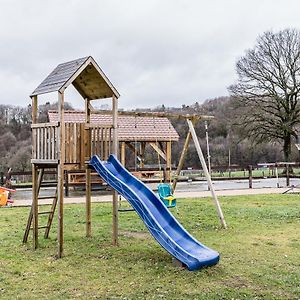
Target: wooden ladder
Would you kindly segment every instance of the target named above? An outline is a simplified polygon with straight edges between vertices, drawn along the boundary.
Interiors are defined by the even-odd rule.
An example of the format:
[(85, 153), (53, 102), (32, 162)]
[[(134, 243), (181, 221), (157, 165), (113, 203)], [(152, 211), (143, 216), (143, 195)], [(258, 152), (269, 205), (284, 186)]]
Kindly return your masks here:
[[(38, 196), (38, 200), (53, 199), (51, 209), (48, 211), (44, 211), (38, 212), (38, 215), (48, 215), (47, 225), (37, 227), (39, 228), (37, 229), (45, 229), (44, 237), (46, 240), (49, 236), (50, 231), (55, 211), (57, 204), (58, 199), (57, 194), (57, 187), (56, 185), (55, 195), (51, 196)], [(33, 206), (32, 204), (28, 219), (25, 231), (23, 238), (23, 243), (25, 243), (28, 241), (28, 237), (30, 232), (33, 228), (32, 229), (33, 217)], [(38, 175), (37, 190), (37, 194), (39, 195), (40, 190), (43, 180), (43, 179), (45, 168), (40, 168), (39, 171)]]

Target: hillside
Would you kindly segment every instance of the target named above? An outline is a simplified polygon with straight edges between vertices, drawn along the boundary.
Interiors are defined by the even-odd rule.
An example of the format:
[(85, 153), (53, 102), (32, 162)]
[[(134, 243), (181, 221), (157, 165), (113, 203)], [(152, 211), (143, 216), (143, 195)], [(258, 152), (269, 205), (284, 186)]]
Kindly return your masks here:
[[(271, 162), (284, 160), (279, 145), (264, 144), (256, 145), (247, 139), (242, 139), (242, 129), (235, 126), (233, 117), (234, 113), (229, 97), (220, 97), (218, 98), (206, 100), (202, 105), (197, 102), (190, 106), (184, 105), (181, 107), (167, 107), (164, 105), (146, 111), (164, 111), (173, 113), (213, 115), (215, 118), (208, 123), (209, 142), (212, 165), (218, 166), (221, 165), (235, 164), (242, 165), (255, 164), (259, 162)], [(0, 105), (0, 172), (6, 172), (10, 167), (15, 171), (21, 171), (30, 170), (31, 144), (31, 133), (30, 129), (31, 117), (31, 106), (25, 107), (19, 107), (8, 105)], [(179, 143), (173, 145), (173, 164), (177, 164), (178, 162), (188, 128), (185, 120), (171, 120), (173, 125), (179, 133), (180, 137)], [(194, 145), (191, 143), (185, 167), (200, 167), (199, 162)], [(204, 122), (200, 122), (195, 126), (203, 151), (206, 157), (206, 150), (205, 129)], [(39, 106), (39, 121), (43, 122), (47, 121), (47, 111), (56, 108), (56, 104), (45, 103), (47, 104)], [(146, 155), (149, 163), (157, 163), (157, 156), (150, 152)], [(293, 159), (296, 160), (298, 153), (294, 148)], [(72, 109), (71, 105), (67, 103), (65, 109)], [(131, 159), (131, 166), (135, 162)]]

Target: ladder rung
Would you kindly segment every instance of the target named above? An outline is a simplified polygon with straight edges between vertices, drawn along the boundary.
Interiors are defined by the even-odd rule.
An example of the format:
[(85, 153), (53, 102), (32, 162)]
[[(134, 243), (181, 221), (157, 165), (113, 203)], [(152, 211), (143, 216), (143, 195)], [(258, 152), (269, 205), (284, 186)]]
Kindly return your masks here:
[(126, 209), (118, 209), (119, 212), (127, 212), (136, 211), (134, 209), (130, 208)]
[(51, 214), (54, 212), (50, 211), (44, 211), (42, 212), (38, 212), (39, 215), (47, 214)]
[[(48, 226), (39, 226), (38, 229), (43, 229), (48, 228)], [(30, 229), (31, 230), (33, 230), (32, 226)]]
[(37, 200), (51, 199), (53, 199), (57, 197), (55, 196), (41, 196), (37, 198), (39, 199)]

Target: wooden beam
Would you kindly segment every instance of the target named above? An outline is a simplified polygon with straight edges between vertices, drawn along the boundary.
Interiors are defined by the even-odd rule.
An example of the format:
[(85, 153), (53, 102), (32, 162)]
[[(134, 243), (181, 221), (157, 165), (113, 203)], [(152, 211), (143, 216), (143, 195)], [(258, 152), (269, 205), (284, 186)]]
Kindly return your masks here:
[[(88, 164), (87, 163), (85, 167), (86, 171), (86, 237), (90, 237), (91, 235), (91, 169), (90, 169)], [(85, 133), (86, 133), (86, 141), (87, 145), (86, 146), (87, 152), (85, 156), (89, 159), (91, 158), (91, 128), (88, 128)], [(86, 98), (85, 101), (85, 125), (90, 125), (90, 117), (91, 113), (89, 104), (90, 100)]]
[(157, 144), (153, 142), (149, 142), (150, 146), (166, 161), (167, 159), (166, 155), (161, 148), (159, 148)]
[(63, 224), (64, 210), (64, 191), (63, 193), (64, 185), (64, 173), (65, 151), (65, 134), (64, 111), (64, 93), (58, 92), (58, 98), (59, 130), (58, 154), (59, 163), (57, 168), (58, 174), (58, 190), (57, 188), (58, 194), (58, 258), (61, 258), (63, 256), (64, 242), (64, 233), (63, 229), (64, 223)]
[(219, 219), (222, 226), (222, 227), (226, 229), (227, 227), (223, 213), (212, 183), (210, 174), (209, 173), (206, 163), (205, 159), (202, 152), (199, 141), (194, 128), (193, 122), (189, 119), (187, 119), (187, 122), (197, 151), (203, 170), (206, 178), (208, 182), (208, 185), (210, 189), (214, 203), (215, 204)]
[(171, 142), (169, 141), (167, 142), (166, 143), (166, 180), (171, 182), (171, 163), (172, 159), (171, 146)]
[[(178, 119), (195, 119), (199, 121), (200, 120), (210, 120), (214, 119), (214, 116), (205, 115), (191, 114), (176, 114), (172, 113), (156, 112), (144, 112), (124, 111), (119, 111), (118, 114), (119, 115), (142, 117), (162, 117)], [(111, 115), (112, 113), (108, 110), (99, 110), (95, 109), (91, 111), (94, 114), (106, 114)]]
[[(33, 247), (34, 249), (38, 248), (38, 181), (37, 170), (36, 166), (32, 163), (32, 195), (33, 199), (32, 203), (33, 223)], [(32, 124), (36, 124), (37, 122), (37, 117), (38, 107), (37, 96), (33, 96), (32, 99)], [(32, 152), (32, 157), (36, 157), (36, 146), (38, 142), (37, 140), (37, 136), (33, 134), (32, 137), (32, 145), (33, 143)]]
[[(113, 94), (112, 101), (112, 105), (113, 125), (113, 143), (112, 152), (117, 158), (118, 156), (118, 107), (118, 102), (117, 97)], [(118, 246), (118, 193), (114, 189), (113, 194), (113, 220), (112, 237), (113, 241), (112, 242), (114, 246)]]
[(33, 222), (33, 249), (37, 249), (38, 247), (38, 173), (37, 168), (33, 163), (32, 168), (32, 192), (33, 200), (32, 204)]
[(37, 117), (38, 107), (37, 96), (32, 96), (32, 124), (36, 124), (37, 123), (37, 119), (38, 115)]
[[(183, 149), (181, 153), (181, 154), (177, 168), (173, 182), (172, 187), (173, 192), (175, 192), (178, 180), (178, 178), (183, 167), (186, 156), (192, 136), (191, 137), (191, 132), (189, 131), (186, 137)], [(195, 123), (195, 121), (192, 121), (193, 126)]]
[(121, 158), (121, 162), (124, 167), (125, 167), (126, 161), (126, 146), (125, 142), (121, 142), (121, 152), (120, 154)]
[(140, 166), (142, 168), (144, 168), (145, 164), (145, 154), (146, 142), (140, 142), (140, 155), (141, 159)]

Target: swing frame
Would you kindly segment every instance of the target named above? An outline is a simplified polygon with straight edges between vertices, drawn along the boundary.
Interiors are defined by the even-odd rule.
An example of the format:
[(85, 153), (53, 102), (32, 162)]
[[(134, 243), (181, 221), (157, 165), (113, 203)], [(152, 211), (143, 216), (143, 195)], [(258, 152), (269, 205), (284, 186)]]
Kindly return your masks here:
[[(173, 193), (175, 193), (176, 187), (178, 180), (179, 175), (183, 167), (191, 139), (194, 142), (197, 152), (200, 161), (210, 190), (213, 202), (216, 208), (217, 213), (221, 226), (226, 230), (227, 226), (223, 213), (210, 176), (203, 153), (201, 149), (199, 141), (194, 127), (197, 122), (202, 121), (208, 121), (214, 119), (214, 116), (191, 114), (176, 114), (160, 112), (137, 112), (119, 111), (118, 114), (121, 115), (125, 115), (151, 117), (164, 117), (178, 119), (185, 119), (188, 124), (189, 130), (185, 139), (184, 147), (183, 148), (177, 168), (173, 182), (172, 187)], [(96, 110), (92, 113), (110, 114), (110, 111)]]

